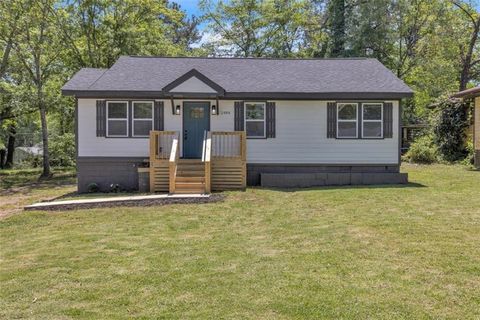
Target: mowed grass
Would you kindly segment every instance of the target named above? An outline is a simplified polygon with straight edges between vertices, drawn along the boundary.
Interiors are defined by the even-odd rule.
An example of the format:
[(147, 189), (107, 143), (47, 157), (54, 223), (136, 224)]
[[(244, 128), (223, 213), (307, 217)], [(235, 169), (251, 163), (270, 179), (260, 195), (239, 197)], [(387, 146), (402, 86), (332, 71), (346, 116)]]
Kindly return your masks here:
[(24, 206), (41, 201), (52, 200), (65, 197), (74, 196), (76, 190), (74, 169), (70, 168), (53, 168), (53, 177), (46, 179), (38, 179), (41, 173), (41, 169), (7, 170), (0, 170), (0, 218), (21, 212)]
[(480, 319), (480, 172), (470, 171), (460, 166), (406, 166), (402, 169), (409, 172), (412, 184), (404, 186), (345, 187), (298, 190), (272, 190), (251, 188), (244, 192), (230, 192), (224, 202), (196, 205), (174, 205), (140, 208), (118, 208), (56, 212), (24, 212), (0, 220), (1, 259), (0, 264), (0, 318), (69, 318), (92, 319), (107, 318), (246, 319)]

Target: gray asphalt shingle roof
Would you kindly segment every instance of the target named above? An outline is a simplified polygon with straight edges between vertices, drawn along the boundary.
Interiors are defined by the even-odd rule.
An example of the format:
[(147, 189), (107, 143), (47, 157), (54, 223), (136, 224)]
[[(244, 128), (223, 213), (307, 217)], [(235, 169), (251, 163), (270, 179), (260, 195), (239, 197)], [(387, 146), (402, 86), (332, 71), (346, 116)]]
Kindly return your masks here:
[(88, 90), (91, 85), (109, 69), (84, 68), (82, 68), (64, 85), (62, 89), (67, 90)]
[(110, 69), (81, 69), (62, 89), (67, 94), (75, 94), (79, 92), (160, 92), (167, 85), (193, 69), (197, 70), (212, 81), (225, 89), (226, 95), (238, 93), (269, 93), (316, 94), (349, 93), (377, 93), (386, 96), (411, 96), (412, 90), (376, 59), (361, 58), (343, 59), (290, 59), (214, 58), (178, 58), (121, 56)]

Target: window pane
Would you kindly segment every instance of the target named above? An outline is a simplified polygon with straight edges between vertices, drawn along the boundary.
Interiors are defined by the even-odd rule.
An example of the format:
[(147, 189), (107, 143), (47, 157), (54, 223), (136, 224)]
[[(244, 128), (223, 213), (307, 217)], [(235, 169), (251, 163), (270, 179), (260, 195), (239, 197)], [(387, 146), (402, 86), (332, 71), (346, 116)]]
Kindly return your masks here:
[(338, 118), (341, 120), (355, 120), (357, 117), (357, 113), (356, 109), (357, 105), (355, 104), (340, 104), (342, 105), (338, 105)]
[(145, 136), (149, 135), (150, 130), (152, 130), (152, 121), (150, 120), (135, 120), (134, 123), (134, 135), (137, 136)]
[(112, 136), (113, 135), (120, 135), (124, 136), (127, 135), (127, 122), (123, 120), (109, 120), (108, 123), (108, 135)]
[(114, 103), (110, 102), (109, 104), (108, 102), (108, 117), (111, 118), (127, 118), (127, 103)]
[(246, 124), (246, 132), (248, 137), (264, 137), (265, 133), (264, 128), (264, 122), (262, 121), (247, 121)]
[(382, 132), (381, 133), (382, 127), (382, 123), (380, 122), (364, 122), (363, 127), (363, 136), (373, 138), (371, 137), (381, 138)]
[(150, 103), (140, 102), (142, 103), (134, 103), (134, 118), (152, 118), (152, 104)]
[(382, 116), (382, 106), (380, 105), (370, 105), (364, 104), (363, 107), (363, 119), (366, 120), (381, 120)]
[(247, 105), (246, 103), (246, 119), (249, 120), (263, 120), (264, 118), (264, 105), (262, 104), (252, 104), (248, 103)]
[(338, 137), (356, 137), (356, 122), (339, 122), (338, 125)]
[(206, 110), (202, 107), (193, 107), (191, 108), (190, 109), (190, 118), (193, 119), (201, 119), (205, 118), (204, 110)]

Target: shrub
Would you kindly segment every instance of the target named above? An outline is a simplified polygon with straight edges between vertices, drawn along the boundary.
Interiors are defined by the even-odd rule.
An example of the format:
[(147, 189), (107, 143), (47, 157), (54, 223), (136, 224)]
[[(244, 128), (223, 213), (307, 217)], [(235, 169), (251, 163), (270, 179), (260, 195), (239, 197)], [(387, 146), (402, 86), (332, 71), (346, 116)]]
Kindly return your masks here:
[(95, 183), (91, 183), (89, 184), (88, 184), (87, 188), (87, 192), (90, 193), (94, 193), (99, 192), (99, 186)]
[(30, 155), (28, 156), (20, 162), (15, 164), (14, 167), (18, 169), (37, 168), (42, 166), (43, 160), (42, 156), (40, 155)]
[(122, 189), (120, 185), (118, 184), (111, 184), (110, 187), (110, 192), (112, 192), (117, 193), (122, 191)]
[(429, 164), (436, 162), (438, 158), (438, 152), (437, 148), (434, 143), (432, 137), (429, 135), (425, 135), (427, 136), (420, 137), (413, 142), (404, 158), (410, 162), (416, 163)]
[(473, 141), (468, 141), (466, 147), (467, 152), (467, 156), (465, 158), (462, 163), (465, 165), (469, 166), (470, 165), (474, 165), (474, 158), (475, 150), (474, 146)]
[(75, 165), (76, 150), (75, 147), (75, 136), (71, 133), (66, 133), (60, 136), (52, 137), (50, 140), (49, 153), (50, 151), (50, 164), (53, 166), (66, 167), (70, 167)]
[(469, 124), (468, 119), (468, 104), (456, 99), (444, 99), (438, 104), (439, 112), (435, 120), (434, 131), (435, 134), (434, 141), (438, 148), (439, 153), (444, 160), (451, 162), (461, 160), (467, 156), (466, 139), (466, 130)]

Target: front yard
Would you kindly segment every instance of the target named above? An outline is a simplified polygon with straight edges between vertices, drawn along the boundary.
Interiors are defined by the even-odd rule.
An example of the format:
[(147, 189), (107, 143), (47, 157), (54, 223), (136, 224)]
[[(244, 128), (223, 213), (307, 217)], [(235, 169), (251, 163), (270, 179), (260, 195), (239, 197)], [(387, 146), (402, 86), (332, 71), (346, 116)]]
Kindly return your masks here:
[(202, 318), (207, 319), (230, 318), (391, 319), (480, 319), (480, 173), (457, 166), (405, 166), (402, 170), (409, 172), (411, 184), (406, 186), (338, 187), (298, 190), (271, 190), (252, 188), (244, 192), (230, 192), (224, 202), (196, 205), (170, 205), (161, 207), (96, 209), (59, 212), (21, 212), (19, 206), (46, 198), (55, 198), (74, 191), (72, 175), (65, 171), (57, 179), (31, 186), (32, 175), (0, 175), (0, 209), (10, 214), (0, 220), (0, 318), (121, 318)]

